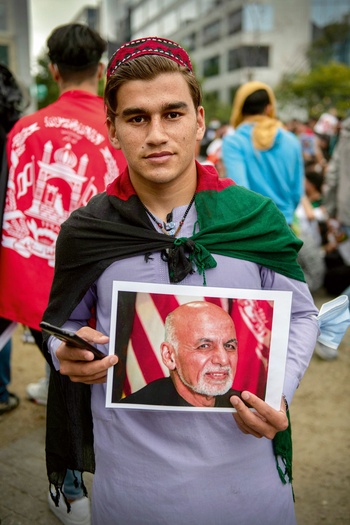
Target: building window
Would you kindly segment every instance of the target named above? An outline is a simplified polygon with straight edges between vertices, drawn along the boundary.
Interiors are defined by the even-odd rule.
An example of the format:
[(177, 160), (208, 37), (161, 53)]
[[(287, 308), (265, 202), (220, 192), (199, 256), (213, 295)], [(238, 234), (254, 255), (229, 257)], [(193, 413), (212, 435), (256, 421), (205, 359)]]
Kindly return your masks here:
[(269, 47), (265, 46), (243, 46), (238, 48), (230, 50), (228, 57), (228, 70), (230, 71), (242, 68), (249, 67), (268, 67), (269, 63)]
[(5, 64), (3, 65), (9, 66), (9, 50), (8, 46), (4, 45), (0, 45), (0, 63)]
[(220, 38), (221, 26), (221, 20), (217, 20), (203, 28), (203, 45), (206, 45), (215, 41), (219, 39)]
[(203, 62), (203, 73), (204, 77), (209, 77), (218, 75), (220, 70), (219, 65), (219, 56), (215, 56), (208, 59)]
[(271, 32), (274, 28), (274, 11), (272, 6), (268, 4), (262, 4), (252, 3), (243, 7), (243, 17), (242, 19), (243, 31), (248, 32)]
[(326, 63), (331, 60), (333, 60), (350, 65), (350, 4), (348, 0), (334, 0), (331, 6), (320, 0), (313, 2), (311, 14), (312, 22), (312, 43), (310, 56), (311, 64), (322, 63)]
[(191, 33), (191, 34), (184, 36), (181, 42), (182, 46), (189, 52), (195, 50), (196, 46), (196, 35), (195, 33)]
[(230, 34), (234, 34), (242, 31), (242, 9), (240, 9), (236, 11), (229, 14), (228, 19), (228, 33)]
[(313, 0), (311, 7), (311, 21), (319, 27), (323, 27), (336, 22), (341, 22), (350, 15), (350, 6), (348, 0), (334, 0), (331, 2), (323, 0)]

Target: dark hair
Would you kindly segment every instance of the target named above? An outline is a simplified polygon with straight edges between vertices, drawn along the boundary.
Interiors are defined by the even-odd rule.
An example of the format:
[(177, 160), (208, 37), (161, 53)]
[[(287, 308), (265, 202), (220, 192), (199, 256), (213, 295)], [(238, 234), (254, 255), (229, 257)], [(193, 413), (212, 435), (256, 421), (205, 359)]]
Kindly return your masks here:
[(310, 171), (305, 173), (305, 177), (310, 183), (314, 185), (318, 192), (322, 193), (323, 190), (324, 178), (323, 174), (314, 171)]
[(85, 71), (89, 71), (90, 74), (96, 71), (102, 55), (105, 51), (107, 47), (106, 41), (94, 30), (83, 24), (73, 23), (60, 26), (53, 30), (47, 41), (48, 51), (48, 55), (52, 63), (57, 65), (59, 71), (63, 78), (73, 72)]
[(194, 74), (188, 71), (188, 69), (179, 65), (173, 61), (160, 56), (150, 55), (145, 55), (134, 59), (118, 67), (115, 73), (108, 78), (105, 87), (104, 98), (108, 119), (113, 120), (116, 115), (117, 93), (119, 88), (125, 83), (132, 80), (152, 80), (162, 73), (174, 73), (179, 72), (182, 74), (188, 85), (193, 102), (196, 110), (201, 105), (202, 101), (201, 89), (199, 83)]
[(271, 103), (268, 93), (265, 89), (259, 89), (247, 97), (243, 105), (242, 110), (242, 115), (255, 115), (263, 113), (267, 105)]
[(8, 68), (4, 65), (0, 63), (0, 123), (7, 133), (20, 117), (25, 105), (23, 93), (15, 78)]

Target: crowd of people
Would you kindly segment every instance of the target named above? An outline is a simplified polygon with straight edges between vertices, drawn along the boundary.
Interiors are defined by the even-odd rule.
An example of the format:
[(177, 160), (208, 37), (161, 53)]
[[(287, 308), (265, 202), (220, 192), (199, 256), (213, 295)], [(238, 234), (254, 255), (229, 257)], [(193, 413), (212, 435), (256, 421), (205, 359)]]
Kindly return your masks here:
[[(350, 293), (350, 215), (348, 209), (350, 194), (350, 180), (347, 167), (350, 154), (350, 117), (339, 118), (334, 108), (314, 119), (303, 121), (297, 118), (281, 123), (276, 117), (276, 100), (270, 86), (257, 82), (248, 82), (238, 90), (233, 104), (231, 120), (225, 123), (215, 120), (212, 133), (221, 129), (220, 141), (216, 135), (201, 152), (201, 159), (214, 165), (222, 177), (228, 177), (240, 184), (273, 199), (296, 234), (303, 242), (298, 258), (310, 289), (314, 293), (323, 288), (332, 296)], [(322, 359), (335, 359), (338, 351), (323, 348), (318, 344), (314, 350)], [(259, 143), (259, 136), (262, 141), (271, 139), (270, 143)]]
[[(229, 122), (214, 121), (206, 128), (200, 87), (187, 52), (177, 43), (158, 37), (141, 38), (122, 45), (109, 60), (103, 101), (97, 94), (98, 83), (105, 71), (101, 61), (107, 43), (94, 31), (79, 23), (56, 27), (48, 39), (49, 69), (61, 92), (58, 100), (39, 112), (16, 118), (4, 132), (2, 183), (4, 208), (0, 262), (0, 317), (28, 326), (47, 363), (47, 376), (28, 388), (28, 398), (47, 405), (47, 468), (50, 486), (48, 505), (62, 523), (99, 524), (230, 524), (238, 515), (240, 525), (250, 525), (258, 514), (262, 523), (279, 525), (282, 514), (286, 525), (295, 525), (292, 479), (289, 405), (316, 348), (319, 329), (312, 293), (324, 285), (330, 294), (339, 295), (350, 282), (350, 234), (348, 162), (350, 118), (340, 123), (331, 111), (312, 126), (295, 120), (286, 124), (278, 120), (274, 91), (263, 82), (248, 82), (237, 89)], [(169, 371), (167, 393), (185, 405), (215, 407), (225, 393), (225, 405), (234, 408), (233, 414), (178, 411), (111, 410), (105, 407), (107, 371), (119, 361), (117, 355), (108, 355), (113, 281), (135, 282), (294, 292), (283, 393), (276, 410), (252, 392), (230, 390), (237, 366), (237, 336), (231, 316), (220, 307), (198, 302), (180, 306), (165, 322), (166, 337), (161, 348), (163, 364)], [(97, 361), (86, 349), (76, 349), (40, 331), (41, 319), (70, 330), (99, 347), (106, 357)], [(3, 414), (17, 407), (20, 399), (8, 390), (10, 363), (10, 340), (6, 351), (0, 351), (0, 409)], [(224, 334), (198, 335), (201, 367), (188, 369), (183, 356), (197, 363), (199, 351), (190, 348), (197, 332), (212, 325), (222, 325)], [(86, 498), (82, 472), (94, 472), (92, 500)], [(326, 360), (337, 356), (321, 345), (318, 352)], [(119, 392), (124, 389), (125, 371), (121, 365)], [(198, 319), (198, 309), (204, 310), (204, 322)], [(7, 284), (17, 281), (16, 293)], [(180, 318), (186, 329), (174, 326)], [(157, 383), (157, 395), (164, 395)]]

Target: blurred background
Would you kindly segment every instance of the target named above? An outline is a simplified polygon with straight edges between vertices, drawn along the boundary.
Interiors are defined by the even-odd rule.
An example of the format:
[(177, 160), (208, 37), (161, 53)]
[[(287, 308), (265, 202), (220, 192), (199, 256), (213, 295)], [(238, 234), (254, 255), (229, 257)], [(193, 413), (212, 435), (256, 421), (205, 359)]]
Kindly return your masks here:
[(55, 26), (69, 22), (83, 22), (99, 31), (109, 44), (106, 61), (117, 47), (132, 38), (157, 35), (172, 39), (182, 44), (190, 53), (197, 75), (202, 80), (207, 120), (227, 121), (235, 91), (240, 84), (255, 79), (268, 83), (275, 90), (281, 120), (316, 118), (332, 109), (341, 118), (345, 117), (349, 107), (348, 97), (350, 78), (350, 0), (217, 0), (0, 0), (0, 61), (9, 67), (27, 90), (31, 100), (30, 112), (51, 102), (57, 97), (56, 87), (47, 71), (46, 39)]

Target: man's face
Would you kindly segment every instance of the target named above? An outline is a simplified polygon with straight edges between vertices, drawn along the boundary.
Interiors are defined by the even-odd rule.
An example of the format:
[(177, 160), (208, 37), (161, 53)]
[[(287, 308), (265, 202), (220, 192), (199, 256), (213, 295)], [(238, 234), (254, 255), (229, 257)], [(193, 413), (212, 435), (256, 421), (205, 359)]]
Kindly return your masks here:
[(202, 139), (205, 130), (203, 108), (195, 109), (188, 86), (181, 73), (163, 73), (151, 81), (135, 80), (129, 81), (119, 88), (117, 96), (117, 116), (113, 123), (108, 122), (109, 135), (112, 144), (117, 148), (122, 150), (128, 163), (131, 180), (136, 190), (143, 189), (153, 189), (159, 184), (168, 186), (175, 190), (181, 187), (190, 173), (195, 174), (195, 167), (194, 163), (196, 142)]
[(211, 396), (223, 395), (231, 388), (236, 370), (238, 358), (236, 332), (233, 322), (229, 315), (223, 310), (216, 307), (215, 310), (210, 307), (203, 312), (199, 307), (198, 311), (192, 310), (185, 312), (181, 319), (177, 320), (176, 328), (177, 348), (173, 351), (174, 372), (172, 376), (176, 387), (181, 396), (194, 406), (212, 406), (216, 402)]

